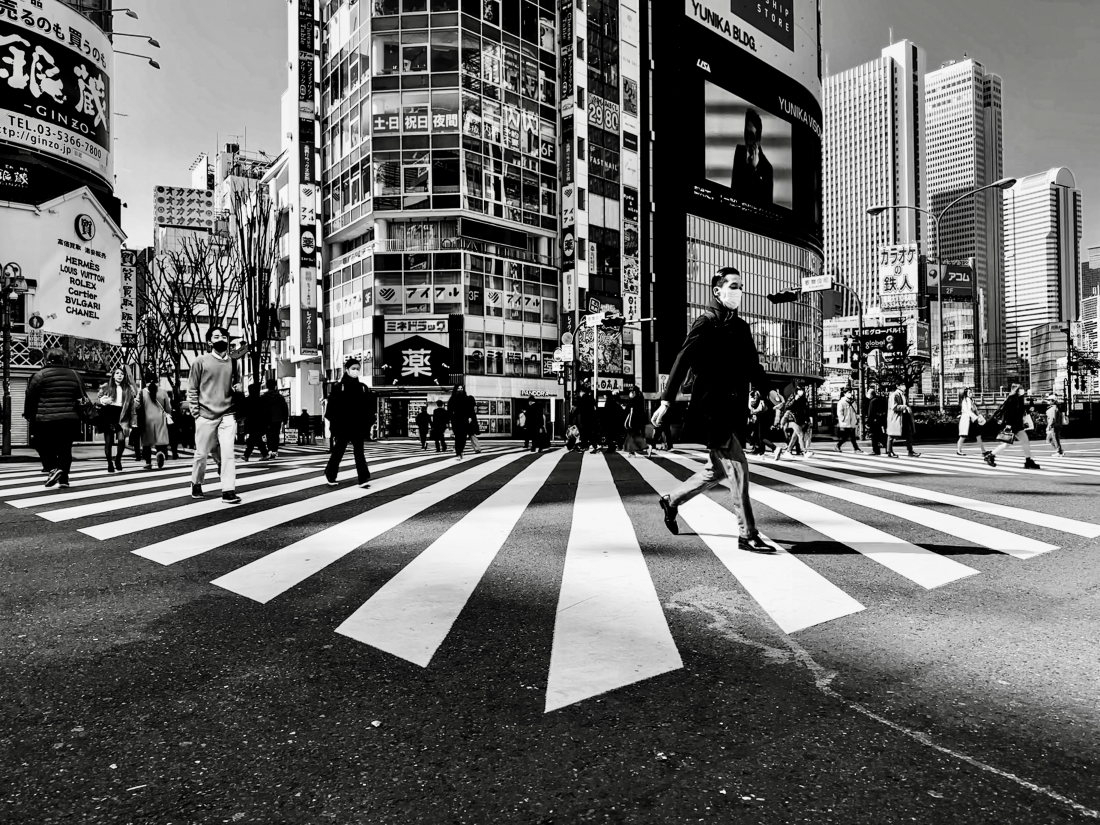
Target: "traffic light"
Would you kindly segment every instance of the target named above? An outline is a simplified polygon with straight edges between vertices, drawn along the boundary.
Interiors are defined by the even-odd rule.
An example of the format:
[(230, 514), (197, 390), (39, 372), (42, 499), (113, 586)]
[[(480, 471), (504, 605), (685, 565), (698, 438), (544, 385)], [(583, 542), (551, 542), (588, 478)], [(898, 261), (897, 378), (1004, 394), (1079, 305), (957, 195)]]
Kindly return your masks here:
[(766, 295), (769, 301), (774, 304), (778, 304), (794, 302), (800, 299), (801, 295), (801, 288), (793, 290), (788, 290)]
[(604, 318), (601, 325), (608, 328), (622, 328), (626, 323), (625, 317), (613, 310), (604, 310)]
[(849, 360), (849, 340), (847, 336), (844, 336), (842, 340), (842, 361), (846, 361)]

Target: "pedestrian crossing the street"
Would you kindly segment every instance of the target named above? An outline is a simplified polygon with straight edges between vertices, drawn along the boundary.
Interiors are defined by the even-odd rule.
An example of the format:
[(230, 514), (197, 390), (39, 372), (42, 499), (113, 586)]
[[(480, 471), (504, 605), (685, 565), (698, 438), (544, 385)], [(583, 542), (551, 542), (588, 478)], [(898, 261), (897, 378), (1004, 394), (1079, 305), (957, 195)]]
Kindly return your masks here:
[[(456, 461), (453, 454), (422, 451), (412, 442), (371, 443), (366, 450), (373, 475), (368, 488), (357, 486), (352, 456), (345, 456), (334, 488), (321, 475), (328, 456), (322, 448), (238, 465), (239, 508), (222, 504), (214, 466), (207, 473), (208, 499), (190, 499), (190, 460), (169, 461), (163, 470), (108, 474), (95, 463), (77, 464), (68, 489), (45, 489), (36, 467), (0, 472), (0, 502), (109, 548), (116, 546), (138, 557), (134, 564), (180, 565), (203, 555), (219, 570), (210, 585), (258, 605), (293, 599), (304, 583), (347, 569), (357, 551), (384, 546), (397, 535), (407, 544), (434, 512), (454, 501), (470, 501), (451, 525), (415, 540), (417, 551), (366, 599), (330, 619), (337, 635), (423, 668), (430, 667), (477, 590), (500, 585), (493, 564), (519, 550), (525, 522), (543, 489), (565, 486), (568, 512), (542, 532), (564, 549), (560, 578), (545, 582), (558, 596), (547, 666), (546, 712), (684, 667), (676, 639), (670, 629), (650, 554), (659, 549), (714, 557), (724, 587), (743, 590), (785, 634), (840, 620), (869, 608), (868, 591), (882, 581), (911, 593), (962, 587), (997, 564), (1025, 564), (1072, 541), (1100, 538), (1100, 524), (1059, 515), (1046, 506), (1016, 507), (993, 495), (966, 496), (942, 482), (978, 476), (996, 490), (1088, 484), (1100, 474), (1100, 454), (1082, 452), (1046, 462), (1038, 472), (1003, 457), (996, 467), (940, 449), (898, 459), (822, 451), (801, 459), (751, 457), (752, 495), (762, 536), (775, 552), (753, 553), (738, 548), (740, 526), (723, 489), (696, 498), (680, 507), (681, 536), (668, 535), (655, 501), (706, 461), (706, 453), (686, 447), (651, 459), (547, 451), (536, 455), (507, 443), (486, 444), (482, 453)], [(246, 542), (259, 551), (243, 560), (222, 551)], [(826, 565), (819, 556), (822, 545), (838, 548)], [(813, 535), (814, 552), (799, 549)]]

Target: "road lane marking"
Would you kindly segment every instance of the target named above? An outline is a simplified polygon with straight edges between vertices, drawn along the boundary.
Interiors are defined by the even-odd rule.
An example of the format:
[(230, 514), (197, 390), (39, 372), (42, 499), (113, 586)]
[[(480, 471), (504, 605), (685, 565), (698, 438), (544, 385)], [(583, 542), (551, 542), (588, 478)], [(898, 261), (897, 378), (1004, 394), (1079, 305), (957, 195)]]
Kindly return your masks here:
[[(100, 540), (111, 539), (210, 514), (230, 512), (217, 496), (212, 497), (186, 505), (123, 519), (114, 520), (83, 528), (78, 531)], [(317, 477), (262, 489), (249, 493), (246, 503), (254, 503), (318, 487), (324, 484), (323, 478)], [(377, 465), (373, 468), (375, 472), (396, 467), (426, 461), (422, 456), (409, 458)], [(249, 518), (263, 517), (264, 513), (276, 512), (276, 507), (255, 514)], [(339, 473), (337, 481), (352, 477), (350, 473)], [(207, 529), (214, 533), (218, 531), (218, 524)], [(433, 461), (430, 466), (439, 465), (443, 462)]]
[[(881, 490), (895, 492), (912, 498), (916, 498), (1030, 524), (1089, 538), (1100, 538), (1100, 525), (1059, 516), (1043, 512), (1008, 506), (878, 479), (867, 479), (857, 476), (816, 468), (807, 468), (803, 470), (808, 473)], [(1033, 553), (1015, 552), (1006, 550), (1009, 554), (1022, 558), (1029, 558)]]
[(470, 512), (416, 557), (336, 628), (336, 632), (426, 668), (474, 591), (534, 497), (543, 486), (565, 453), (555, 452), (539, 458)]
[(547, 712), (684, 667), (630, 520), (604, 456), (584, 455), (582, 460), (555, 620), (545, 707)]
[[(524, 456), (518, 452), (496, 457), (409, 494), (352, 517), (266, 555), (212, 581), (214, 585), (261, 603), (266, 603), (370, 541)], [(372, 484), (372, 491), (352, 487), (346, 499), (352, 500), (410, 480), (391, 476)], [(422, 476), (438, 470), (438, 465), (401, 474), (410, 477)], [(266, 517), (276, 510), (258, 515), (265, 529), (272, 525)], [(157, 559), (165, 557), (164, 549), (157, 549)], [(218, 525), (219, 532), (234, 523)], [(345, 501), (331, 501), (333, 507)], [(321, 497), (331, 499), (340, 494)], [(280, 523), (291, 519), (280, 517)], [(228, 543), (219, 538), (219, 544)]]
[[(738, 545), (739, 523), (734, 513), (704, 495), (700, 495), (680, 507), (679, 514), (752, 597), (787, 634), (861, 611), (864, 606), (784, 549), (773, 544), (777, 551), (773, 556), (739, 550)], [(631, 465), (653, 489), (665, 495), (681, 483), (674, 475), (653, 462), (638, 462)], [(697, 470), (699, 466), (687, 458), (665, 453), (666, 458)]]

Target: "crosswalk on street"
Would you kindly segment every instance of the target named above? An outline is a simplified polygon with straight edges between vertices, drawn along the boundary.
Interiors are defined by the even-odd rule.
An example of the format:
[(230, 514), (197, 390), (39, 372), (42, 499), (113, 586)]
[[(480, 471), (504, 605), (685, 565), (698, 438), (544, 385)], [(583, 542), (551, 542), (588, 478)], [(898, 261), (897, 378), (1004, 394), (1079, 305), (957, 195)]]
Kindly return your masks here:
[[(652, 556), (675, 551), (686, 561), (712, 556), (712, 585), (747, 594), (782, 632), (791, 634), (883, 606), (867, 597), (880, 587), (918, 597), (926, 591), (966, 587), (968, 580), (1057, 551), (1066, 542), (1100, 537), (1100, 515), (1095, 523), (1052, 512), (1048, 500), (1019, 505), (1029, 490), (1090, 483), (1100, 472), (1100, 454), (1071, 454), (1036, 471), (930, 449), (915, 459), (822, 453), (800, 459), (751, 457), (752, 494), (763, 539), (773, 553), (739, 550), (737, 520), (721, 490), (692, 499), (680, 508), (681, 535), (666, 532), (656, 500), (701, 466), (707, 453), (689, 447), (650, 458), (568, 453), (560, 449), (534, 454), (508, 443), (486, 444), (483, 452), (463, 460), (401, 442), (368, 444), (371, 486), (358, 487), (350, 457), (342, 464), (335, 488), (321, 475), (327, 456), (323, 448), (281, 452), (278, 459), (241, 464), (236, 485), (244, 504), (228, 509), (216, 499), (190, 500), (190, 461), (169, 461), (164, 470), (108, 474), (95, 467), (73, 470), (69, 489), (45, 489), (41, 472), (26, 467), (0, 472), (0, 501), (85, 537), (99, 549), (135, 555), (134, 563), (171, 567), (204, 557), (219, 573), (208, 580), (214, 589), (258, 605), (295, 599), (305, 583), (350, 572), (352, 562), (370, 565), (371, 551), (395, 543), (416, 549), (365, 598), (329, 618), (336, 635), (419, 667), (430, 668), (477, 592), (502, 587), (497, 566), (521, 548), (517, 536), (539, 507), (562, 507), (539, 533), (550, 553), (559, 553), (559, 566), (538, 585), (558, 594), (547, 667), (545, 710), (549, 712), (684, 667), (660, 594), (665, 588)], [(432, 528), (435, 513), (458, 506), (461, 512), (439, 529)], [(562, 490), (563, 504), (539, 501), (550, 487)], [(1081, 494), (1081, 486), (1066, 486), (1066, 494)]]

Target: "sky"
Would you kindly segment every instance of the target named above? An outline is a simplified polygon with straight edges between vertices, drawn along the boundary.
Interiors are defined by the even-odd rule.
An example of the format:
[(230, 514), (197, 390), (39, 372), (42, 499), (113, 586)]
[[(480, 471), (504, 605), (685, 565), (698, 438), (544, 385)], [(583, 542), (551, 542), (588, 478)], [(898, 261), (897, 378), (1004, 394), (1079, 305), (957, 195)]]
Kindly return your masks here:
[[(280, 97), (287, 84), (287, 4), (281, 0), (126, 0), (141, 20), (115, 15), (117, 30), (153, 36), (163, 47), (155, 50), (136, 37), (117, 38), (116, 48), (152, 55), (163, 67), (159, 72), (137, 58), (116, 56), (114, 111), (116, 145), (116, 193), (126, 204), (122, 224), (132, 249), (152, 243), (152, 190), (155, 185), (189, 186), (191, 165), (197, 155), (232, 140), (275, 157), (280, 149)], [(1020, 177), (1064, 165), (1073, 172), (1084, 197), (1083, 247), (1100, 244), (1100, 123), (1100, 0), (822, 0), (822, 46), (833, 74), (877, 57), (890, 40), (910, 39), (925, 50), (930, 69), (967, 54), (1003, 78), (1004, 169), (1007, 176)]]

